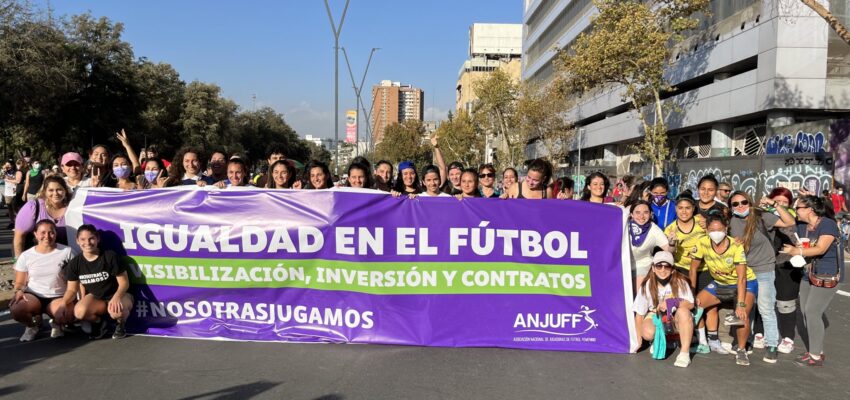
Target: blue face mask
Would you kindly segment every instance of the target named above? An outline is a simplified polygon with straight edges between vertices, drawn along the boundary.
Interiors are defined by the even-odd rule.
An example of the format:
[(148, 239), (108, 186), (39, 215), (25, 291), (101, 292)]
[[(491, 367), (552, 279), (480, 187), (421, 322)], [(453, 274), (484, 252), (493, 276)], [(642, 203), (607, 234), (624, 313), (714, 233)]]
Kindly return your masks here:
[(159, 173), (159, 171), (145, 171), (144, 173), (145, 179), (146, 179), (148, 183), (153, 184), (155, 181)]
[(116, 167), (113, 167), (113, 173), (116, 177), (120, 179), (124, 179), (128, 177), (130, 172), (129, 167), (125, 166), (120, 166)]
[(733, 211), (733, 214), (738, 217), (742, 218), (746, 218), (750, 213), (750, 211), (748, 208), (746, 211), (742, 212), (737, 211)]

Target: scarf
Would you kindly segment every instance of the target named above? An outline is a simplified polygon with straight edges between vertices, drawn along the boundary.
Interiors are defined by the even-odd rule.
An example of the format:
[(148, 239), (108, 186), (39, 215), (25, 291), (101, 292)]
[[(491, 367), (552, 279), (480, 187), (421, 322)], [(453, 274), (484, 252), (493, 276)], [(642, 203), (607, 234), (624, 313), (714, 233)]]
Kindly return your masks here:
[(638, 247), (642, 245), (648, 236), (652, 222), (651, 220), (642, 225), (638, 224), (632, 220), (630, 220), (630, 232), (631, 242), (633, 247)]

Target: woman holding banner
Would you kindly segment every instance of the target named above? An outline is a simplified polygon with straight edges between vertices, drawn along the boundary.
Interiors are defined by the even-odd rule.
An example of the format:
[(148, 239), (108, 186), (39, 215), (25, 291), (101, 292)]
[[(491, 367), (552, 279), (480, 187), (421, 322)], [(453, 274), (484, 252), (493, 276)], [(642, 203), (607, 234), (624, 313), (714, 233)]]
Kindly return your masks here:
[(470, 168), (463, 170), (460, 180), (460, 186), (461, 192), (455, 196), (460, 200), (464, 198), (481, 197), (481, 193), (479, 189), (479, 182), (477, 170)]
[(501, 195), (501, 198), (536, 199), (545, 199), (553, 197), (549, 186), (552, 176), (552, 167), (550, 163), (539, 158), (532, 161), (528, 168), (528, 172), (525, 178), (520, 183), (512, 185)]
[(372, 178), (368, 168), (366, 165), (357, 162), (353, 162), (349, 165), (348, 172), (348, 176), (345, 183), (345, 187), (358, 188), (365, 188), (370, 189), (373, 187)]
[(418, 196), (433, 197), (450, 197), (450, 195), (442, 191), (441, 190), (441, 178), (440, 174), (441, 168), (434, 165), (429, 165), (423, 169), (423, 186), (424, 190)]
[(15, 272), (14, 295), (10, 302), (10, 312), (13, 318), (26, 326), (24, 333), (19, 340), (24, 342), (33, 340), (41, 327), (43, 312), (51, 316), (51, 338), (63, 336), (61, 326), (73, 321), (72, 302), (68, 308), (62, 300), (66, 286), (63, 274), (64, 267), (75, 256), (70, 247), (56, 243), (57, 226), (50, 219), (43, 219), (36, 224), (35, 231), (36, 245), (22, 253), (15, 263), (14, 268)]
[(394, 197), (397, 197), (403, 194), (405, 195), (418, 194), (422, 191), (421, 186), (415, 165), (412, 161), (402, 161), (399, 165), (399, 175), (391, 192)]
[(735, 301), (735, 313), (726, 318), (725, 326), (738, 326), (737, 335), (736, 364), (741, 365), (749, 365), (746, 345), (750, 329), (749, 316), (758, 293), (758, 284), (755, 274), (748, 266), (744, 248), (732, 238), (727, 237), (727, 223), (724, 216), (717, 214), (711, 214), (706, 218), (707, 236), (699, 242), (690, 269), (690, 281), (694, 282), (700, 266), (705, 263), (713, 279), (697, 296), (698, 304), (707, 311), (706, 324), (708, 328), (709, 349), (720, 354), (728, 354), (719, 341), (717, 331), (719, 326), (718, 307), (722, 302)]
[(305, 189), (328, 189), (333, 187), (333, 181), (328, 166), (323, 162), (315, 160), (311, 160), (305, 167), (304, 172), (304, 177), (306, 181)]
[(652, 264), (653, 253), (656, 248), (660, 248), (665, 251), (668, 251), (668, 239), (660, 228), (651, 220), (652, 213), (649, 202), (641, 200), (631, 206), (629, 210), (630, 212), (628, 223), (633, 262), (633, 269), (636, 273), (635, 288), (640, 288)]
[(610, 181), (606, 175), (600, 172), (594, 172), (587, 177), (583, 191), (582, 190), (581, 200), (601, 204), (605, 203), (605, 199), (610, 187)]
[(681, 345), (679, 353), (676, 358), (674, 365), (678, 367), (688, 367), (690, 363), (689, 349), (693, 333), (693, 317), (691, 312), (694, 308), (694, 299), (685, 276), (676, 270), (673, 264), (673, 255), (667, 251), (659, 251), (651, 258), (651, 270), (646, 276), (645, 284), (639, 286), (638, 292), (634, 302), (633, 309), (636, 314), (635, 323), (639, 344), (642, 340), (651, 341), (656, 337), (656, 327), (653, 318), (664, 318), (660, 315), (653, 317), (654, 314), (666, 314), (667, 318), (665, 322), (678, 333)]
[(501, 192), (495, 188), (496, 168), (491, 164), (484, 164), (479, 167), (478, 172), (478, 176), (480, 184), (479, 190), (481, 194), (481, 197), (488, 198), (498, 198), (501, 196)]
[(187, 147), (180, 150), (177, 154), (172, 163), (173, 174), (170, 174), (165, 186), (169, 187), (185, 185), (192, 185), (203, 186), (215, 183), (213, 179), (202, 175), (205, 168), (202, 164), (203, 157), (199, 150)]
[(277, 160), (269, 168), (270, 179), (267, 180), (266, 184), (266, 188), (275, 189), (296, 189), (300, 188), (300, 183), (296, 186), (297, 177), (295, 169), (291, 161), (287, 160)]

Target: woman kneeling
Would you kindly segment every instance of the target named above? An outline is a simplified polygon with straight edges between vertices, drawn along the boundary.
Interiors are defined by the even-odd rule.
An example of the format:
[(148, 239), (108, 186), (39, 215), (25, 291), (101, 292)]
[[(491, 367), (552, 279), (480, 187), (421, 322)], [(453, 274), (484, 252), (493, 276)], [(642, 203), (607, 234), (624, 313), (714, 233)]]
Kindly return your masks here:
[(125, 324), (133, 305), (133, 297), (128, 293), (129, 281), (126, 267), (112, 250), (101, 251), (98, 246), (99, 242), (99, 234), (93, 225), (88, 224), (78, 227), (76, 240), (82, 252), (69, 263), (66, 274), (68, 284), (64, 300), (69, 304), (76, 296), (77, 292), (81, 291), (81, 298), (74, 308), (74, 315), (85, 323), (91, 324), (90, 338), (97, 339), (104, 336), (106, 321), (101, 317), (108, 313), (116, 322), (116, 327), (113, 335), (113, 339), (126, 337)]
[[(656, 337), (656, 326), (652, 320), (654, 314), (661, 313), (672, 314), (674, 326), (680, 337), (681, 347), (674, 364), (678, 367), (687, 367), (690, 363), (689, 351), (693, 333), (693, 317), (691, 312), (694, 308), (694, 300), (689, 287), (687, 279), (684, 275), (675, 270), (673, 257), (671, 253), (666, 251), (659, 251), (653, 256), (651, 268), (639, 290), (634, 302), (634, 310), (636, 314), (636, 329), (639, 335), (638, 342), (642, 340), (651, 341)], [(676, 308), (668, 313), (668, 304), (678, 303)]]

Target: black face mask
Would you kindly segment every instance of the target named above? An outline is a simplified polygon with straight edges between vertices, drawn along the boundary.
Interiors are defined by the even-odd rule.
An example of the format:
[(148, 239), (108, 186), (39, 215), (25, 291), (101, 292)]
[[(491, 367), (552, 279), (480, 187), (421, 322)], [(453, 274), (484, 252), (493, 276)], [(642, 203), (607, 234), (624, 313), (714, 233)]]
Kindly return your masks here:
[(671, 281), (672, 275), (671, 273), (671, 275), (666, 278), (667, 279), (662, 279), (656, 276), (657, 281), (660, 285), (665, 286)]

